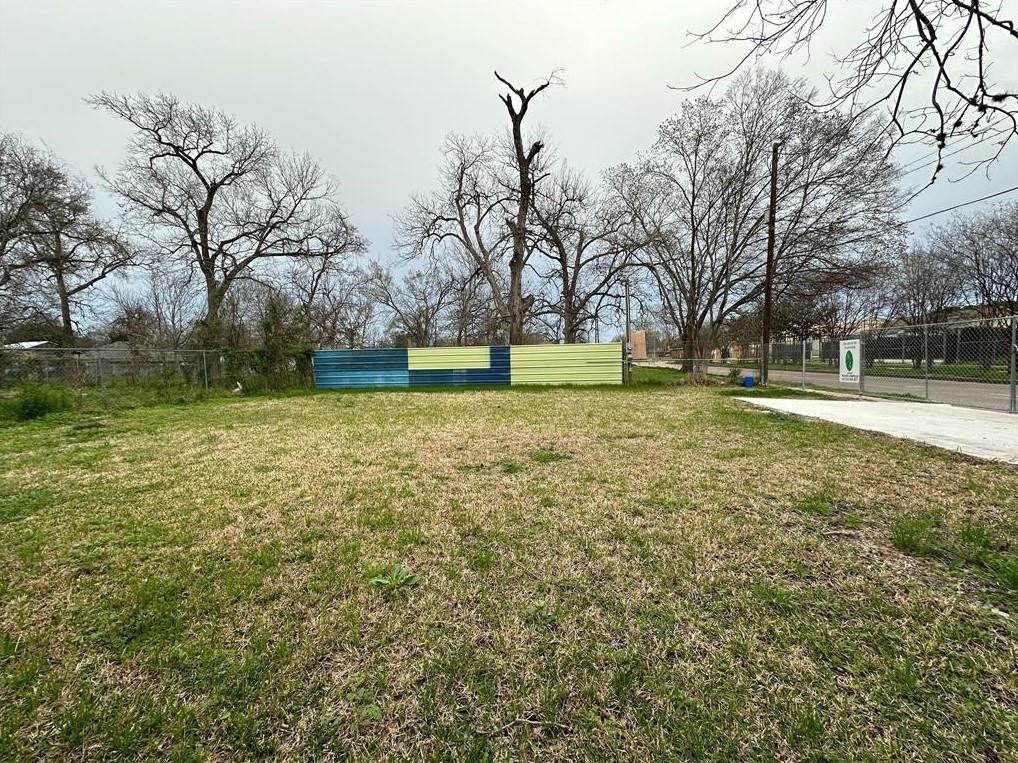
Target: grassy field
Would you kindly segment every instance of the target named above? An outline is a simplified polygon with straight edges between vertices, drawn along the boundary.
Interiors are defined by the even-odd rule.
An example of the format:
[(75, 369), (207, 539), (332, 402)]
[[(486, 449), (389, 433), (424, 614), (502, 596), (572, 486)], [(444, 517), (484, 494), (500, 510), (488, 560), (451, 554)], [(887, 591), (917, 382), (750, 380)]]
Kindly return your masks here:
[(673, 386), (668, 372), (653, 371), (631, 389), (324, 394), (141, 408), (96, 419), (70, 414), (0, 427), (0, 759), (85, 760), (321, 760), (1018, 760), (1018, 470), (814, 422), (749, 409), (723, 387)]

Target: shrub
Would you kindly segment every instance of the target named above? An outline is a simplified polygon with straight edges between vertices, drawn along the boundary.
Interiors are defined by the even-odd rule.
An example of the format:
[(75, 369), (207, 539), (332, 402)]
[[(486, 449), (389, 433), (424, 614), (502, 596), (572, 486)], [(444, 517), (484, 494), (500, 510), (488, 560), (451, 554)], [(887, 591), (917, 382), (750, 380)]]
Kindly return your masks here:
[(740, 385), (742, 380), (742, 370), (738, 367), (733, 367), (728, 370), (727, 379), (728, 383), (736, 385)]
[(18, 420), (25, 421), (42, 417), (52, 413), (67, 410), (73, 407), (74, 401), (72, 394), (65, 387), (35, 383), (30, 383), (23, 386), (13, 404), (13, 413)]

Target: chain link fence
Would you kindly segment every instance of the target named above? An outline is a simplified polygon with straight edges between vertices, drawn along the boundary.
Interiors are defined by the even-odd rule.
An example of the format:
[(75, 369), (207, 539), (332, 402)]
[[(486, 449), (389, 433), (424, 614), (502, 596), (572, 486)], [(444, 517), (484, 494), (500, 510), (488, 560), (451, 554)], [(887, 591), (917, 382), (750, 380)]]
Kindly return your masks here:
[(270, 351), (265, 349), (223, 350), (162, 349), (123, 345), (93, 348), (17, 347), (0, 348), (0, 397), (12, 397), (27, 386), (38, 385), (63, 388), (75, 394), (79, 401), (96, 401), (103, 405), (186, 401), (220, 393), (244, 394), (314, 387), (310, 352), (303, 350)]
[[(1007, 411), (1018, 414), (1016, 395), (1016, 365), (1018, 361), (1018, 315), (938, 323), (884, 326), (865, 330), (845, 337), (826, 337), (772, 342), (768, 347), (768, 380), (777, 383), (851, 391), (856, 388), (839, 383), (839, 346), (842, 339), (861, 339), (863, 358), (861, 392)], [(685, 368), (715, 374), (761, 375), (763, 361), (761, 343), (716, 348), (710, 357), (693, 359), (670, 357), (668, 362)]]

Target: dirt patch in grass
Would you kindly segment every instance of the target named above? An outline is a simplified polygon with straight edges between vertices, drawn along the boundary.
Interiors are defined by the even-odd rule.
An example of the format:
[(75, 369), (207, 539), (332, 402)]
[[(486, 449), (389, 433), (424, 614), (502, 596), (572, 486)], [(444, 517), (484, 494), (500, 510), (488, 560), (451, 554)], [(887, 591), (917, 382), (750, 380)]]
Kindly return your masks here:
[(818, 759), (833, 752), (854, 759), (1009, 759), (1018, 748), (1016, 596), (1012, 581), (1018, 472), (885, 438), (747, 409), (714, 388), (647, 385), (639, 389), (332, 395), (134, 411), (109, 417), (86, 437), (57, 422), (9, 427), (0, 449), (0, 759), (69, 760), (278, 757), (284, 759)]

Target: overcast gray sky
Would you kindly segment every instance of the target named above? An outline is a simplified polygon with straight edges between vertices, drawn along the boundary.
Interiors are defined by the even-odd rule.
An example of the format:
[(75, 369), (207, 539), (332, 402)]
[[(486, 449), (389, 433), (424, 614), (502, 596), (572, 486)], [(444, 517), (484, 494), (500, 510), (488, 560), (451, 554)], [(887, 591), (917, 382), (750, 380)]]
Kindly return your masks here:
[[(179, 1), (175, 2), (1, 0), (3, 37), (0, 49), (0, 127), (46, 145), (92, 180), (94, 165), (117, 166), (128, 136), (124, 126), (86, 106), (81, 99), (97, 90), (171, 92), (187, 100), (215, 106), (268, 130), (281, 145), (311, 151), (341, 182), (343, 203), (371, 242), (371, 255), (388, 260), (392, 237), (391, 216), (403, 207), (411, 193), (430, 190), (446, 132), (502, 131), (507, 122), (492, 68), (523, 84), (561, 68), (565, 83), (534, 104), (534, 120), (548, 131), (560, 156), (593, 176), (651, 144), (657, 124), (678, 108), (685, 95), (666, 86), (693, 83), (695, 73), (718, 74), (736, 59), (736, 48), (691, 42), (688, 32), (709, 26), (727, 3), (716, 0), (485, 3), (474, 1), (386, 2)], [(822, 84), (821, 74), (833, 67), (827, 54), (870, 20), (881, 0), (832, 0), (836, 13), (810, 56), (783, 63), (786, 69)], [(954, 186), (941, 181), (913, 204), (907, 215), (915, 216), (1012, 186), (1018, 174), (1018, 158), (1014, 146), (989, 175), (978, 174)], [(996, 62), (1000, 71), (1018, 72), (1018, 57)], [(927, 153), (929, 149), (900, 155), (902, 163)], [(908, 177), (921, 182), (923, 172)]]

